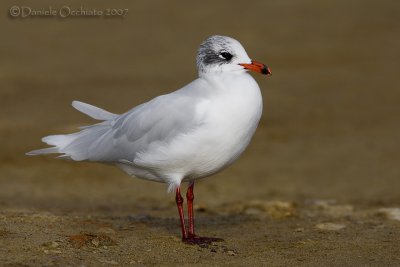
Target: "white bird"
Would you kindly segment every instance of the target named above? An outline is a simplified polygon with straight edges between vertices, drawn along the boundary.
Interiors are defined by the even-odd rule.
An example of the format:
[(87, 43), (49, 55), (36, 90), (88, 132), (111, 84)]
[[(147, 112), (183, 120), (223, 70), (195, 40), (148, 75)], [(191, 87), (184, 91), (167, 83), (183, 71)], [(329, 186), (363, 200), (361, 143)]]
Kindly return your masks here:
[[(272, 72), (263, 64), (251, 60), (240, 43), (231, 37), (214, 35), (208, 38), (200, 45), (197, 56), (198, 78), (180, 89), (171, 93), (159, 96), (120, 115), (114, 114), (97, 107), (77, 101), (71, 102), (74, 108), (101, 122), (88, 126), (81, 127), (79, 132), (67, 134), (45, 136), (42, 141), (53, 147), (31, 151), (26, 155), (34, 155), (60, 153), (59, 157), (80, 161), (89, 161), (115, 164), (130, 175), (143, 179), (166, 183), (169, 191), (175, 191), (181, 226), (183, 241), (189, 243), (207, 243), (221, 239), (200, 237), (194, 233), (193, 197), (194, 181), (214, 174), (231, 164), (239, 157), (248, 145), (258, 125), (262, 112), (262, 98), (258, 84), (246, 71), (249, 70), (268, 75)], [(188, 215), (189, 219), (188, 228), (185, 227), (183, 204), (180, 188), (182, 182), (189, 182), (187, 194)]]

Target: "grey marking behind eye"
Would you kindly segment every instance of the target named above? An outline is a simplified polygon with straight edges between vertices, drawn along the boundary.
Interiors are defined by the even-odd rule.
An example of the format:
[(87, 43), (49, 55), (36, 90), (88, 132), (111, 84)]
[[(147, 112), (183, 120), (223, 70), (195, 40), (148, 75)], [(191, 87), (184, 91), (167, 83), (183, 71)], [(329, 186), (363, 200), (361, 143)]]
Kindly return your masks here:
[(203, 60), (203, 64), (207, 65), (218, 64), (222, 64), (226, 62), (226, 61), (220, 54), (215, 52), (216, 51), (209, 50), (208, 49), (204, 55)]
[(228, 52), (229, 50), (229, 44), (227, 41), (226, 37), (220, 36), (212, 36), (205, 41), (201, 44), (198, 51), (197, 62), (198, 68), (203, 71), (207, 66), (214, 65), (220, 65), (225, 64), (230, 62), (221, 55), (221, 51)]
[[(232, 39), (226, 36), (214, 35), (203, 42), (200, 46), (197, 55), (196, 61), (199, 72), (205, 72), (209, 67), (216, 66), (220, 66), (224, 64), (229, 64), (230, 62), (235, 56), (232, 52)], [(226, 52), (232, 56), (227, 56), (221, 55), (221, 52)]]

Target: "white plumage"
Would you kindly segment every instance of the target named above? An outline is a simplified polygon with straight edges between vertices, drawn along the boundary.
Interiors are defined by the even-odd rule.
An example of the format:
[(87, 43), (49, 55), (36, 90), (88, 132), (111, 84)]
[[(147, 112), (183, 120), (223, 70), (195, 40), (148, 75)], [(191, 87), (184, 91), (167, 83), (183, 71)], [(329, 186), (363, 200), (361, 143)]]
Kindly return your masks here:
[[(120, 115), (114, 114), (97, 107), (77, 101), (72, 102), (74, 108), (101, 122), (93, 125), (82, 127), (80, 132), (68, 134), (47, 136), (41, 140), (54, 147), (31, 151), (27, 155), (35, 155), (53, 153), (61, 153), (60, 157), (80, 161), (92, 161), (116, 164), (130, 175), (145, 179), (167, 183), (170, 191), (178, 188), (182, 181), (190, 181), (208, 176), (219, 171), (236, 160), (248, 145), (258, 124), (262, 111), (262, 100), (259, 88), (254, 79), (247, 73), (246, 69), (252, 69), (253, 63), (239, 42), (231, 38), (222, 36), (212, 36), (200, 46), (197, 61), (199, 72), (199, 78), (180, 89), (169, 94), (159, 96)], [(264, 69), (255, 70), (267, 74), (264, 65)], [(232, 57), (222, 53), (229, 53)]]

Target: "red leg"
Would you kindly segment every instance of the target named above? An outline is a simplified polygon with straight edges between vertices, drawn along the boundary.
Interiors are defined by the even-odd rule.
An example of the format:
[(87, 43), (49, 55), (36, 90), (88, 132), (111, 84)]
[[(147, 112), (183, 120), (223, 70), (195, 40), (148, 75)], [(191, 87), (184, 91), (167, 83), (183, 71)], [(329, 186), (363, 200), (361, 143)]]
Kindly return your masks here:
[(176, 202), (178, 209), (180, 219), (182, 234), (182, 239), (184, 242), (188, 238), (185, 226), (184, 214), (183, 209), (183, 204), (184, 200), (180, 192), (180, 188), (179, 186), (176, 190)]
[(194, 183), (192, 180), (189, 185), (186, 196), (187, 200), (188, 212), (188, 219), (189, 223), (188, 232), (188, 237), (195, 237), (194, 222), (193, 204), (194, 196), (193, 189), (194, 191)]
[(189, 221), (188, 234), (186, 239), (183, 239), (183, 241), (189, 244), (198, 244), (196, 245), (209, 244), (215, 242), (223, 241), (223, 239), (218, 238), (204, 237), (200, 237), (195, 235), (194, 222), (193, 202), (194, 198), (194, 182), (190, 182), (186, 195), (188, 208), (188, 213)]

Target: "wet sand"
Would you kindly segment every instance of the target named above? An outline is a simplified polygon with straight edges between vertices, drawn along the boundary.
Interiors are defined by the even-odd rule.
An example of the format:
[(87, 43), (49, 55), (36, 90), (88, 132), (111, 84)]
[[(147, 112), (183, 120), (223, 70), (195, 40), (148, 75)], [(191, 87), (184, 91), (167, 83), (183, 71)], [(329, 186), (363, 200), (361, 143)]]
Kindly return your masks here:
[[(311, 1), (206, 2), (187, 4), (172, 2), (155, 6), (143, 3), (86, 4), (89, 9), (129, 8), (126, 18), (40, 18), (12, 19), (3, 12), (1, 21), (4, 38), (0, 44), (0, 244), (0, 265), (9, 266), (100, 266), (150, 265), (329, 266), (400, 266), (400, 167), (399, 81), (398, 73), (400, 58), (400, 5), (395, 1), (337, 1), (330, 3)], [(156, 96), (176, 89), (196, 78), (195, 53), (200, 42), (211, 34), (230, 35), (240, 40), (251, 57), (269, 65), (274, 73), (270, 79), (254, 75), (262, 90), (264, 101), (263, 117), (250, 147), (236, 163), (221, 173), (198, 182), (195, 191), (198, 234), (222, 238), (226, 241), (201, 247), (182, 244), (173, 194), (167, 194), (165, 185), (131, 178), (115, 167), (91, 163), (77, 163), (45, 157), (25, 157), (24, 152), (41, 147), (40, 137), (50, 134), (73, 132), (76, 128), (94, 122), (70, 107), (71, 100), (80, 100), (120, 113)], [(15, 4), (10, 1), (1, 3), (4, 12)], [(48, 7), (48, 2), (35, 2), (31, 7)], [(66, 5), (78, 9), (82, 3), (74, 1)], [(63, 5), (52, 5), (56, 9)]]

